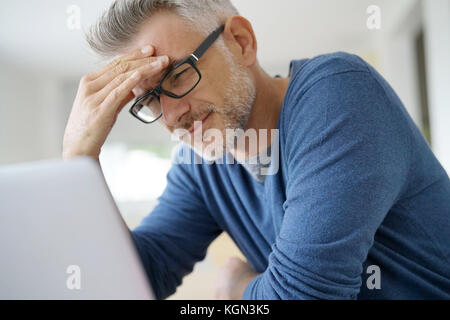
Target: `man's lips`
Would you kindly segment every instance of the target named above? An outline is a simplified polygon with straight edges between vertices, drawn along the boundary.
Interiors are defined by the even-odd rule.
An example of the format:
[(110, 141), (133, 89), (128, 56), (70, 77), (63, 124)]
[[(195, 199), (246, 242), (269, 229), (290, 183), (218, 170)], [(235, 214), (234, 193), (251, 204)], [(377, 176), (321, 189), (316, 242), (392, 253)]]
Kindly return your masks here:
[(196, 128), (195, 123), (196, 122), (202, 121), (200, 122), (202, 122), (202, 126), (203, 126), (207, 119), (208, 119), (212, 112), (208, 113), (202, 120), (198, 120), (194, 121), (194, 124), (192, 124), (191, 128), (188, 130), (190, 134), (192, 134)]

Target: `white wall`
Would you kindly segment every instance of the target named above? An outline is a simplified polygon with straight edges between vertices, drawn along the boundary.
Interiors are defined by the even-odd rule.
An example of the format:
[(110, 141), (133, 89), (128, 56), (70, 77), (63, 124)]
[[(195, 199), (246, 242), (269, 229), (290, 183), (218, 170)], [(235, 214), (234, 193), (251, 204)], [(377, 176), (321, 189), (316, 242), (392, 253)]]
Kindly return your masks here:
[(0, 77), (0, 164), (42, 159), (46, 157), (54, 155), (58, 144), (58, 138), (61, 133), (58, 130), (58, 124), (53, 122), (58, 120), (48, 107), (52, 107), (58, 104), (58, 91), (52, 82), (43, 79), (39, 79), (34, 75), (2, 65)]
[(417, 64), (416, 45), (416, 37), (422, 25), (422, 15), (420, 1), (396, 1), (397, 6), (391, 8), (392, 12), (383, 20), (382, 35), (382, 41), (378, 42), (378, 49), (380, 53), (380, 57), (383, 62), (380, 67), (381, 71), (399, 96), (413, 119), (420, 128), (422, 122), (422, 118), (420, 106), (420, 96)]
[(431, 133), (433, 148), (436, 155), (446, 169), (450, 174), (450, 1), (446, 0), (424, 1), (424, 18), (426, 49), (426, 61), (428, 72), (428, 83), (430, 114)]

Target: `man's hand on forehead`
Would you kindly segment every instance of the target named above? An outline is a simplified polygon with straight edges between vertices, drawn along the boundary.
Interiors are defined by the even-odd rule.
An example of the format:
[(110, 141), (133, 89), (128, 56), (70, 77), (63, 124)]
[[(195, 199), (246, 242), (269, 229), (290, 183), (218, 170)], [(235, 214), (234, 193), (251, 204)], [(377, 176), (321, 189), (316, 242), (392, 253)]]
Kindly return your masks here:
[(170, 64), (170, 58), (166, 55), (155, 56), (156, 50), (152, 45), (148, 45), (139, 50), (137, 50), (125, 55), (114, 58), (108, 65), (113, 68), (123, 66), (123, 68), (130, 68), (132, 69), (146, 66), (153, 69), (158, 72), (142, 77), (142, 79), (132, 91), (136, 97), (157, 86), (160, 80)]
[(149, 45), (123, 56), (116, 58), (101, 69), (86, 75), (82, 77), (65, 132), (63, 144), (63, 158), (69, 158), (82, 155), (90, 156), (98, 160), (100, 151), (122, 108), (135, 97), (133, 90), (140, 87), (143, 82), (148, 87), (154, 87), (158, 84), (162, 74), (167, 67), (170, 59), (166, 56), (154, 56), (155, 50), (153, 46)]

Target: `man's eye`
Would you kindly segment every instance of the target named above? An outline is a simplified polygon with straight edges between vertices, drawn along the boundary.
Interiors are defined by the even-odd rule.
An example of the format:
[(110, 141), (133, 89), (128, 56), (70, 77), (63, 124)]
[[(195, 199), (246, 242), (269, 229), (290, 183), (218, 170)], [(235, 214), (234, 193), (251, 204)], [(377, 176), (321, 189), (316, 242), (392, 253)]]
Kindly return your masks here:
[(178, 73), (174, 75), (174, 79), (176, 80), (177, 79), (183, 74), (189, 70), (189, 68), (188, 68), (184, 70), (183, 71)]

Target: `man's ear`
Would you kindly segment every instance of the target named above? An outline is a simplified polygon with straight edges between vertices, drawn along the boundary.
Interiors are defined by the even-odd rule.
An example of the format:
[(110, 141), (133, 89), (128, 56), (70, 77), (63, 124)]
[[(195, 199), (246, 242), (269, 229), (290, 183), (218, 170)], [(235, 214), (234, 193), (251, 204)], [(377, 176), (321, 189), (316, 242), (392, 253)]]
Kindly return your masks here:
[(246, 66), (250, 67), (256, 63), (257, 55), (257, 44), (255, 35), (251, 24), (248, 20), (241, 16), (232, 16), (227, 19), (223, 36), (225, 40), (229, 46), (233, 54), (236, 54), (243, 62)]

